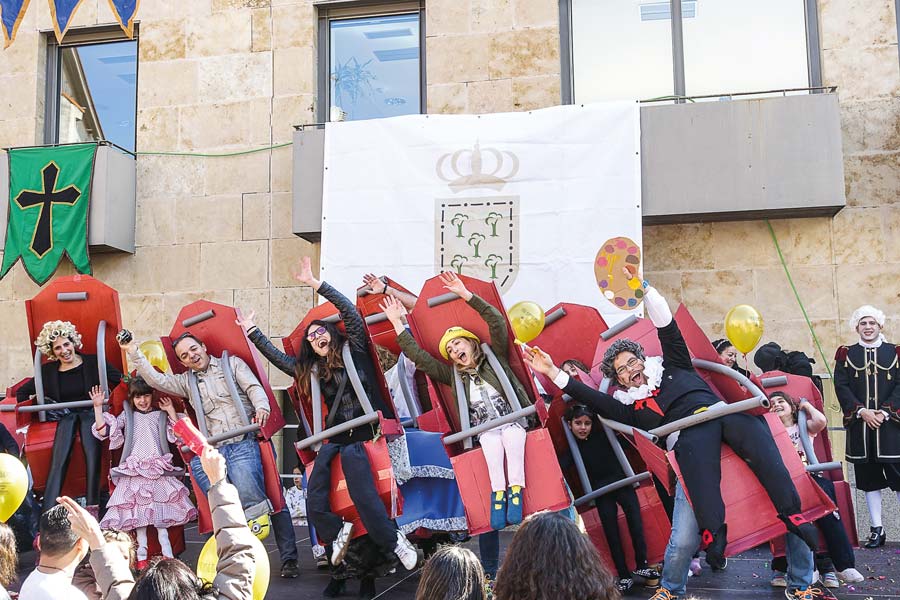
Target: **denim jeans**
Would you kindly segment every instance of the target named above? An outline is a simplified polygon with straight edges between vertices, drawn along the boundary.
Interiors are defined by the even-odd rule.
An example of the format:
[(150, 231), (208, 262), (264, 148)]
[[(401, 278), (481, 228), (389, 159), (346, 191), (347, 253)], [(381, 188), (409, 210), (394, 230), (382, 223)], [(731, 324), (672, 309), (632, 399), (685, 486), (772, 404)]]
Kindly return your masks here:
[[(271, 511), (271, 505), (265, 493), (265, 487), (258, 442), (254, 439), (247, 439), (221, 446), (217, 449), (225, 459), (227, 468), (227, 478), (237, 489), (245, 515), (248, 520), (257, 518)], [(202, 467), (199, 457), (195, 456), (191, 461), (191, 474), (203, 493), (207, 494), (210, 487), (208, 478)]]
[[(679, 482), (676, 486), (671, 535), (665, 553), (665, 562), (660, 585), (676, 596), (685, 595), (690, 564), (693, 556), (700, 546), (699, 528), (693, 510), (684, 493), (682, 486)], [(789, 590), (805, 589), (811, 585), (813, 572), (813, 553), (802, 539), (793, 534), (787, 534), (786, 539), (786, 550), (788, 562), (787, 582)]]

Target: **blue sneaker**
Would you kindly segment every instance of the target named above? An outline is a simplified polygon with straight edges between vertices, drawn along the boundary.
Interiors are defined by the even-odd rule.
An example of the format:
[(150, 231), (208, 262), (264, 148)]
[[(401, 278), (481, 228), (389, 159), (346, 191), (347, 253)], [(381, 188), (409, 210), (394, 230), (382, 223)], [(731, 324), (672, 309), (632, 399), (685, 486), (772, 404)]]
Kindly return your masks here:
[(490, 521), (492, 529), (499, 531), (505, 528), (507, 524), (507, 508), (506, 495), (504, 491), (496, 491), (492, 493)]
[(523, 487), (516, 485), (510, 487), (509, 494), (509, 499), (506, 517), (507, 522), (512, 525), (521, 523), (523, 516), (523, 499), (522, 495)]

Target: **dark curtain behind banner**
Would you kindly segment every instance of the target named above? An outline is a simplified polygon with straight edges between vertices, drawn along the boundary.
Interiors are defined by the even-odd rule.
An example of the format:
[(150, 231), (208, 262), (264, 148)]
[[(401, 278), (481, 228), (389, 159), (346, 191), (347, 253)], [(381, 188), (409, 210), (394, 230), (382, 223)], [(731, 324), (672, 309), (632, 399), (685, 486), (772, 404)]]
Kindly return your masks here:
[(121, 27), (125, 32), (129, 38), (133, 38), (134, 20), (140, 4), (140, 0), (108, 0), (112, 11)]
[(9, 214), (4, 252), (0, 278), (4, 277), (20, 257), (28, 275), (39, 285), (47, 281), (56, 270), (63, 255), (67, 254), (80, 273), (91, 274), (87, 240), (89, 204), (96, 144), (89, 143), (52, 147), (9, 149)]
[(0, 0), (0, 25), (2, 25), (4, 40), (4, 49), (14, 41), (18, 27), (28, 7), (30, 0)]

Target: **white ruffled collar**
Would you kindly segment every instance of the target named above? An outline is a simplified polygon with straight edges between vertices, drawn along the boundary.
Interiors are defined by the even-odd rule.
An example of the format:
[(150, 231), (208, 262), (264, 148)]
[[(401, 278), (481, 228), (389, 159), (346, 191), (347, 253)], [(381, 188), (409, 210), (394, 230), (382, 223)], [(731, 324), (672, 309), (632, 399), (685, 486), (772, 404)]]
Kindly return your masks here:
[(628, 405), (634, 404), (637, 400), (642, 400), (648, 397), (659, 387), (663, 374), (663, 359), (660, 355), (646, 358), (644, 364), (644, 373), (648, 382), (638, 387), (633, 387), (626, 390), (622, 389), (616, 390), (613, 395), (617, 400), (623, 404)]
[(872, 349), (880, 347), (886, 339), (883, 333), (880, 333), (876, 341), (872, 343), (868, 343), (864, 342), (860, 337), (858, 344), (864, 348)]

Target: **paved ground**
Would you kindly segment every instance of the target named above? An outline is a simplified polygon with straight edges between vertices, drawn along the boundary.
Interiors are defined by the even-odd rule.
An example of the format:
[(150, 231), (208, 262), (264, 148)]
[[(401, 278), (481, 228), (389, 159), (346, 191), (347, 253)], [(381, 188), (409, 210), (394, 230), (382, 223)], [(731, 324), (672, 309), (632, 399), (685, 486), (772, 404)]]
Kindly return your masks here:
[[(740, 556), (729, 559), (729, 567), (725, 572), (714, 574), (706, 568), (700, 576), (689, 580), (689, 597), (699, 600), (742, 599), (772, 599), (783, 598), (781, 591), (770, 588), (767, 550), (755, 549)], [(843, 587), (835, 592), (839, 598), (875, 600), (893, 598), (900, 599), (900, 543), (891, 543), (877, 550), (857, 550), (857, 567), (868, 579), (861, 584)], [(317, 571), (308, 548), (308, 537), (305, 528), (297, 528), (300, 549), (301, 577), (292, 581), (277, 577), (279, 562), (273, 539), (266, 540), (273, 568), (273, 577), (266, 598), (272, 600), (301, 600), (321, 598), (321, 591), (328, 582), (327, 571)], [(379, 580), (378, 584), (379, 598), (385, 600), (410, 600), (414, 598), (418, 580), (418, 572), (414, 571)], [(188, 548), (181, 558), (190, 564), (194, 564), (203, 542), (197, 532), (195, 526), (188, 531)], [(22, 579), (34, 565), (34, 553), (28, 552), (21, 557)], [(629, 598), (648, 598), (652, 592), (641, 589), (633, 592)], [(355, 581), (350, 584), (348, 598), (355, 597), (357, 589)], [(501, 540), (504, 550), (511, 537), (512, 533), (504, 533)], [(477, 553), (477, 543), (470, 541), (466, 545)]]

